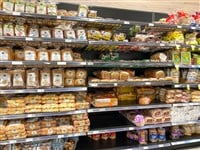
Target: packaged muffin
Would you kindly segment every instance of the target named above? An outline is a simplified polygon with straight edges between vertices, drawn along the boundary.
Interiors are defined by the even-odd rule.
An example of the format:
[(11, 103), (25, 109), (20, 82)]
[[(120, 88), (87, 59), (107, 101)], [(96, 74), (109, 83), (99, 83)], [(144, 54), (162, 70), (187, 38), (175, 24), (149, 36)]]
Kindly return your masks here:
[(36, 8), (36, 6), (35, 2), (31, 1), (26, 1), (25, 12), (28, 13), (35, 13), (36, 11), (35, 6)]
[(102, 40), (106, 40), (107, 41), (111, 40), (112, 36), (112, 32), (107, 30), (108, 31), (105, 30), (103, 31), (101, 31), (102, 36)]
[(48, 27), (44, 27), (40, 29), (40, 36), (43, 38), (51, 38), (51, 32), (49, 28)]
[(11, 74), (10, 70), (0, 70), (0, 88), (10, 88), (11, 86)]
[(56, 38), (63, 39), (64, 37), (63, 31), (61, 27), (57, 26), (59, 27), (55, 27), (52, 32), (53, 33), (53, 37)]
[(0, 59), (1, 61), (12, 60), (12, 54), (11, 56), (12, 52), (12, 49), (9, 47), (0, 47)]
[(31, 61), (33, 61), (37, 60), (37, 57), (35, 48), (31, 47), (25, 47), (24, 50), (24, 60)]
[(76, 39), (75, 31), (73, 29), (69, 29), (64, 31), (65, 38), (70, 39)]
[(47, 14), (50, 15), (57, 15), (57, 7), (55, 3), (51, 2), (47, 4)]
[(37, 54), (39, 62), (40, 61), (49, 61), (49, 54), (48, 50), (47, 50), (44, 48), (39, 48), (41, 49), (37, 49)]
[(17, 23), (15, 26), (15, 36), (25, 37), (26, 35), (26, 28), (24, 24), (22, 23)]
[(67, 69), (65, 72), (65, 77), (68, 79), (75, 79), (76, 74), (75, 76), (75, 70)]
[(60, 50), (54, 49), (50, 51), (50, 61), (61, 61), (61, 55)]
[(76, 79), (86, 79), (87, 75), (87, 71), (83, 69), (78, 69), (76, 72)]
[(84, 5), (80, 5), (78, 11), (78, 16), (81, 17), (87, 17), (88, 11), (88, 6)]
[(12, 12), (14, 9), (14, 0), (3, 0), (2, 6), (3, 10), (4, 11), (8, 12)]
[(37, 2), (36, 9), (36, 13), (39, 14), (47, 14), (47, 7), (45, 2), (39, 2), (38, 4)]
[(87, 40), (86, 33), (84, 29), (78, 29), (76, 30), (77, 38), (77, 39), (82, 40)]
[(102, 35), (100, 31), (96, 29), (91, 29), (87, 30), (87, 35), (88, 39), (93, 40), (100, 40), (102, 37)]
[(36, 69), (30, 69), (26, 71), (26, 87), (29, 88), (38, 88), (39, 86), (39, 71)]
[(4, 23), (3, 30), (3, 35), (6, 36), (14, 36), (14, 25), (11, 23)]
[(51, 73), (50, 69), (44, 69), (40, 71), (40, 87), (51, 87)]
[(61, 50), (62, 61), (73, 61), (73, 53), (71, 49), (65, 49)]
[(25, 56), (24, 55), (24, 51), (22, 50), (15, 50), (14, 53), (14, 60), (20, 61), (19, 60), (23, 61)]
[(13, 80), (12, 84), (13, 82), (13, 87), (16, 88), (24, 88), (25, 86), (25, 70), (21, 70), (17, 69), (19, 70), (13, 70)]
[(64, 77), (63, 79), (64, 75), (64, 70), (62, 69), (53, 69), (52, 71), (52, 75), (53, 83), (52, 83), (54, 87), (63, 87), (64, 85)]
[(32, 25), (34, 26), (30, 26), (28, 32), (28, 36), (31, 37), (39, 37), (39, 27), (36, 25)]
[(25, 1), (23, 0), (18, 0), (16, 1), (15, 2), (15, 10), (14, 8), (15, 12), (25, 12)]

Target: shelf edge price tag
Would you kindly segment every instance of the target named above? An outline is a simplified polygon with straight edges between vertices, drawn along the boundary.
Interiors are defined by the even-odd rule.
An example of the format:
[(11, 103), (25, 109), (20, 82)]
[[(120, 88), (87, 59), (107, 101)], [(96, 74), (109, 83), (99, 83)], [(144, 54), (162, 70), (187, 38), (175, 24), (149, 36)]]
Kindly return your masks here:
[(117, 85), (118, 87), (118, 83), (114, 83), (115, 88)]
[(190, 86), (191, 85), (187, 84), (187, 90), (190, 90)]
[(164, 147), (164, 144), (159, 144), (158, 147)]
[(93, 87), (97, 87), (99, 85), (96, 83), (91, 83), (92, 88)]
[(191, 45), (192, 52), (193, 51), (195, 50), (195, 45)]
[(57, 62), (57, 65), (67, 65), (67, 62)]
[(193, 26), (192, 25), (191, 29), (194, 30), (197, 28)]
[(19, 12), (13, 12), (12, 14), (16, 16), (20, 16), (22, 14)]
[(164, 43), (160, 43), (160, 46), (163, 47), (166, 45)]
[(177, 44), (176, 45), (176, 49), (179, 50), (181, 46)]
[(34, 114), (28, 114), (27, 117), (29, 118), (36, 117), (36, 115)]
[(152, 23), (147, 24), (152, 27), (155, 25)]
[(145, 82), (145, 85), (151, 85), (151, 82)]
[(11, 140), (10, 139), (9, 144), (13, 144), (18, 142), (15, 140)]
[(58, 135), (58, 138), (64, 138), (64, 135)]
[(179, 65), (175, 65), (176, 70), (179, 71)]
[(181, 86), (177, 84), (174, 85), (175, 88), (179, 88)]
[(93, 66), (95, 64), (92, 62), (88, 62), (88, 65)]
[(97, 20), (96, 19), (90, 18), (87, 20), (92, 22)]
[(28, 138), (27, 137), (26, 142), (32, 142), (33, 140), (33, 138)]
[(128, 130), (134, 130), (136, 128), (132, 127), (129, 127)]
[(183, 27), (181, 25), (177, 25), (177, 28), (181, 29)]
[(45, 91), (44, 89), (38, 89), (37, 92), (41, 93)]
[(23, 65), (23, 62), (21, 61), (12, 61), (12, 65)]
[(57, 19), (61, 19), (61, 16), (57, 16)]
[(149, 149), (149, 147), (148, 146), (144, 146), (143, 149), (146, 150), (144, 149)]
[(124, 21), (124, 24), (130, 24), (130, 22), (128, 21)]
[(73, 41), (70, 39), (65, 39), (65, 42), (70, 43)]
[(92, 134), (99, 134), (101, 132), (97, 131), (93, 131)]
[(33, 41), (33, 38), (29, 37), (27, 37), (26, 36), (25, 41)]

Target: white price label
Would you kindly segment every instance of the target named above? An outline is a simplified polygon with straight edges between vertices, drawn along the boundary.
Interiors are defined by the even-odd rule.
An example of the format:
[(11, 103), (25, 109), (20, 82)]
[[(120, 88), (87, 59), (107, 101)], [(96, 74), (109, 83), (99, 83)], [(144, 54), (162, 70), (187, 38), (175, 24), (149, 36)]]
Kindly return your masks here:
[(96, 83), (92, 83), (91, 86), (93, 87), (97, 87), (99, 85)]
[(106, 111), (106, 108), (100, 108), (102, 109), (98, 109), (101, 111)]
[(192, 26), (191, 29), (194, 30), (197, 28)]
[(57, 16), (57, 19), (61, 19), (61, 16)]
[(101, 132), (97, 131), (93, 131), (92, 134), (99, 134)]
[(33, 38), (27, 37), (24, 39), (27, 41), (33, 41)]
[(130, 22), (128, 21), (124, 21), (124, 24), (130, 24)]
[(114, 86), (118, 86), (118, 83), (114, 83)]
[(67, 65), (67, 62), (57, 62), (57, 65)]
[(166, 45), (164, 43), (160, 43), (161, 48), (162, 47)]
[(37, 92), (40, 93), (45, 92), (45, 90), (43, 89), (38, 89)]
[(33, 140), (33, 138), (30, 138), (26, 139), (26, 142), (32, 142)]
[(174, 85), (175, 88), (179, 88), (181, 86), (179, 85)]
[(91, 66), (95, 64), (92, 62), (88, 62), (88, 66), (89, 65)]
[(58, 138), (64, 138), (64, 135), (58, 135)]
[(149, 149), (149, 147), (148, 146), (144, 146), (143, 149), (146, 150), (144, 149)]
[(158, 147), (164, 147), (164, 144), (159, 144)]
[(97, 20), (96, 19), (90, 18), (87, 20), (92, 22)]
[(86, 65), (86, 62), (81, 62), (80, 65)]
[(132, 127), (129, 127), (128, 130), (134, 130), (136, 128)]
[(153, 23), (149, 23), (149, 26), (153, 27), (155, 25)]
[(12, 65), (23, 65), (23, 62), (21, 61), (12, 61)]
[(177, 28), (181, 29), (183, 27), (181, 25), (177, 25)]
[(11, 140), (10, 139), (9, 144), (13, 144), (18, 142), (15, 140)]
[(65, 39), (65, 42), (70, 43), (73, 41), (70, 39)]
[(19, 12), (13, 12), (12, 14), (16, 16), (20, 16), (22, 14)]
[(151, 82), (145, 82), (145, 85), (151, 85)]
[(29, 118), (36, 117), (36, 115), (34, 114), (28, 114), (27, 117)]

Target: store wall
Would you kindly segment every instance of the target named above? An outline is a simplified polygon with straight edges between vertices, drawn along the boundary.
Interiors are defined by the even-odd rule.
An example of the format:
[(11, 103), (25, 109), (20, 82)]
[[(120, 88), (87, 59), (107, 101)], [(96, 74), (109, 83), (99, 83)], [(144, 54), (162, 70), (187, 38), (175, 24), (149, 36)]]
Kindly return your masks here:
[(60, 2), (64, 2), (78, 4), (86, 4), (92, 6), (96, 6), (109, 7), (134, 10), (149, 11), (167, 13), (173, 12), (177, 10), (184, 10), (190, 13), (192, 13), (195, 11), (200, 10), (200, 0), (57, 0)]

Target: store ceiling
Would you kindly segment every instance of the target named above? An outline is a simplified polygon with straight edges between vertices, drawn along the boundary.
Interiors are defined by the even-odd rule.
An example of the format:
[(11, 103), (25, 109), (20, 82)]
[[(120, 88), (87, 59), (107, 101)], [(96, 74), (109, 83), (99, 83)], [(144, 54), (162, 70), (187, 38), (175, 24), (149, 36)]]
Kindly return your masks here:
[(137, 10), (148, 11), (160, 12), (165, 13), (170, 13), (179, 10), (183, 10), (187, 12), (192, 13), (195, 11), (196, 11), (200, 10), (200, 0), (57, 0), (60, 2), (64, 2), (78, 4), (86, 4), (90, 6), (98, 6), (111, 7), (125, 9)]

